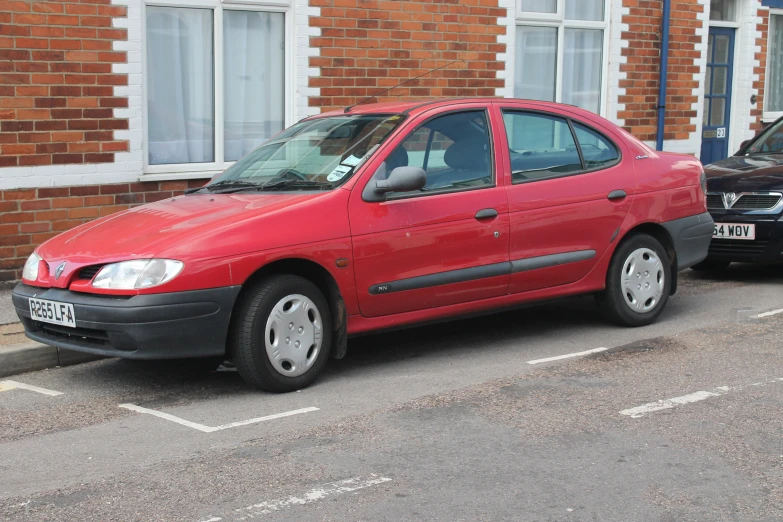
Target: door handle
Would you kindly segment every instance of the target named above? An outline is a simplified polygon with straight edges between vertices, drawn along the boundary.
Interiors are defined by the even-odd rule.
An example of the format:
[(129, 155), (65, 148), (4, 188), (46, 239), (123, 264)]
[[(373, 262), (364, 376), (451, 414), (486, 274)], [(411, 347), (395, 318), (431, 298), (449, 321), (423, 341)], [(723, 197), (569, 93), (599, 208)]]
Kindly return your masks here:
[(488, 208), (490, 209), (483, 209), (477, 212), (474, 219), (480, 220), (494, 218), (498, 216), (498, 212), (494, 209)]
[(609, 200), (619, 200), (623, 199), (628, 196), (624, 190), (613, 190), (613, 191), (609, 193), (607, 197), (608, 197)]

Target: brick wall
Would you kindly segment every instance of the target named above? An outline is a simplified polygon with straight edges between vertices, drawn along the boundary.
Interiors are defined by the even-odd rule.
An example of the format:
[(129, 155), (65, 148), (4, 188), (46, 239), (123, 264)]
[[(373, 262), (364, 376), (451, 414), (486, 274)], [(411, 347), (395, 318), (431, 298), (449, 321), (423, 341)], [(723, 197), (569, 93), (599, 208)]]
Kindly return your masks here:
[(756, 46), (760, 49), (755, 54), (754, 59), (760, 64), (753, 71), (754, 75), (758, 75), (758, 80), (753, 82), (753, 88), (757, 94), (757, 100), (756, 104), (751, 110), (751, 121), (750, 130), (755, 132), (761, 130), (764, 126), (762, 119), (764, 103), (764, 93), (766, 77), (767, 54), (768, 50), (767, 46), (767, 42), (769, 26), (769, 18), (770, 14), (768, 9), (758, 9), (757, 15), (760, 20), (755, 29), (760, 33), (756, 40)]
[(139, 205), (164, 199), (181, 194), (187, 188), (201, 186), (206, 180), (155, 182), (29, 189), (0, 191), (0, 281), (11, 281), (21, 278), (21, 270), (27, 258), (36, 246), (62, 232), (88, 221)]
[[(620, 65), (620, 73), (626, 73), (626, 78), (619, 81), (619, 87), (626, 92), (618, 97), (618, 104), (624, 104), (624, 110), (618, 112), (618, 119), (624, 120), (625, 128), (642, 140), (652, 141), (656, 140), (658, 93), (659, 85), (662, 17), (662, 3), (658, 0), (625, 0), (624, 4), (630, 9), (621, 22), (629, 27), (622, 35), (623, 40), (628, 41), (628, 47), (621, 51), (627, 62)], [(686, 140), (695, 132), (697, 111), (693, 109), (699, 98), (699, 83), (695, 78), (700, 72), (698, 62), (702, 52), (695, 47), (702, 42), (697, 30), (704, 23), (696, 17), (705, 10), (698, 0), (681, 0), (672, 3), (669, 50), (668, 82), (664, 140)]]
[(498, 0), (311, 0), (311, 5), (320, 7), (320, 16), (310, 18), (310, 25), (321, 28), (321, 36), (310, 37), (310, 46), (320, 50), (319, 56), (309, 57), (310, 67), (320, 68), (320, 76), (310, 78), (309, 87), (320, 88), (320, 95), (309, 98), (309, 105), (324, 110), (346, 106), (429, 70), (455, 60), (465, 60), (393, 91), (378, 101), (433, 97), (494, 96), (498, 88), (504, 87), (504, 81), (497, 78), (497, 71), (504, 69), (504, 62), (497, 60), (497, 53), (505, 53), (506, 45), (498, 42), (498, 35), (505, 33), (506, 28), (498, 25), (498, 19), (507, 16), (506, 9), (498, 7)]
[(112, 64), (126, 62), (126, 52), (113, 51), (113, 41), (127, 39), (127, 30), (113, 27), (113, 18), (126, 16), (126, 7), (111, 5), (111, 0), (77, 0), (55, 1), (1, 0), (0, 5), (0, 167), (114, 162), (114, 152), (128, 151), (128, 142), (114, 139), (114, 130), (127, 129), (129, 120), (114, 118), (114, 108), (127, 107), (128, 98), (114, 96), (114, 86), (127, 84), (127, 75), (112, 73)]

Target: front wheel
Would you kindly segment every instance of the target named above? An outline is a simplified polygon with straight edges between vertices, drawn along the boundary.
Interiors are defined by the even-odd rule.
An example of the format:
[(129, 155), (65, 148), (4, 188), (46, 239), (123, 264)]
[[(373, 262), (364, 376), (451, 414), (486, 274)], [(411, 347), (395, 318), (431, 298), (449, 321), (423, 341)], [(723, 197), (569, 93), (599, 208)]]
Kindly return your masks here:
[(230, 343), (230, 347), (238, 372), (251, 385), (270, 392), (288, 392), (305, 388), (312, 383), (328, 361), (332, 338), (332, 321), (327, 301), (319, 289), (309, 280), (293, 275), (276, 275), (258, 282), (244, 295), (237, 308)]
[(609, 320), (624, 326), (643, 326), (653, 323), (663, 310), (669, 297), (671, 285), (671, 263), (665, 250), (658, 240), (646, 234), (637, 234), (625, 240), (615, 252), (607, 273), (606, 288), (598, 297), (599, 308)]

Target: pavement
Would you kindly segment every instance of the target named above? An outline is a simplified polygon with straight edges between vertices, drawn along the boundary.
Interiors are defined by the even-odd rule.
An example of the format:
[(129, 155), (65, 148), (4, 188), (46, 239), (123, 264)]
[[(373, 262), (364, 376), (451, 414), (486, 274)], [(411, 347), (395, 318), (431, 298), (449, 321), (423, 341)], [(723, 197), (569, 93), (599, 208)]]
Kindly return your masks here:
[(783, 354), (779, 332), (783, 326), (783, 275), (778, 268), (762, 269), (740, 265), (713, 276), (684, 272), (679, 291), (655, 325), (636, 329), (614, 327), (600, 318), (590, 297), (569, 299), (480, 318), (352, 339), (346, 359), (331, 362), (316, 385), (296, 393), (271, 395), (250, 390), (233, 370), (196, 374), (170, 364), (105, 360), (0, 379), (0, 521), (149, 520), (208, 522), (247, 520), (313, 520), (770, 521), (783, 519)]

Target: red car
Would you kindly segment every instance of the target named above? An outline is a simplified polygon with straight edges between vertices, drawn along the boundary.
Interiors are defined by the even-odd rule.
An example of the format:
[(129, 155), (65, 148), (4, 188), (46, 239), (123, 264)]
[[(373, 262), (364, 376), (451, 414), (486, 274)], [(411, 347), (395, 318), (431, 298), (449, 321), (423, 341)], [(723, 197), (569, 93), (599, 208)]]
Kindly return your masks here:
[(607, 317), (622, 325), (639, 326), (654, 322), (677, 287), (677, 272), (705, 259), (714, 227), (705, 205), (705, 179), (701, 164), (693, 157), (656, 152), (610, 122), (578, 108), (552, 103), (504, 99), (476, 99), (381, 104), (352, 107), (302, 120), (253, 151), (199, 190), (90, 222), (47, 241), (29, 258), (12, 298), (30, 339), (72, 350), (135, 359), (200, 359), (209, 366), (231, 357), (243, 378), (258, 388), (280, 392), (309, 386), (330, 358), (344, 357), (350, 335), (480, 312), (558, 296), (594, 293)]

